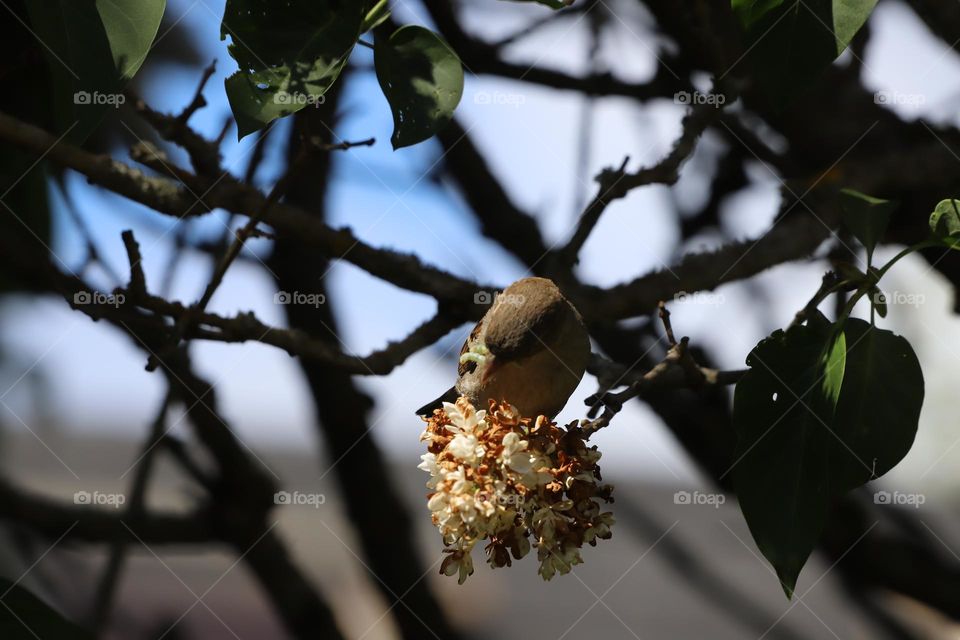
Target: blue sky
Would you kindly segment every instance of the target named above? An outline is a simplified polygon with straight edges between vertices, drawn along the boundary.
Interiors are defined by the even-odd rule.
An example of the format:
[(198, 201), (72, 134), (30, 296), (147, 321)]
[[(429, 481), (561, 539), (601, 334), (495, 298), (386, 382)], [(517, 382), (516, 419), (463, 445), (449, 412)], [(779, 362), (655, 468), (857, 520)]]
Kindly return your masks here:
[[(548, 242), (563, 242), (572, 230), (583, 197), (593, 194), (592, 175), (630, 155), (632, 168), (652, 163), (667, 152), (678, 131), (683, 108), (663, 99), (641, 107), (618, 98), (593, 104), (594, 139), (584, 167), (578, 163), (577, 133), (585, 103), (578, 95), (469, 74), (459, 116), (519, 205), (537, 216)], [(527, 274), (522, 266), (479, 233), (479, 227), (453, 191), (424, 177), (438, 157), (438, 144), (431, 142), (394, 152), (389, 145), (392, 118), (370, 70), (352, 75), (346, 87), (339, 135), (346, 140), (377, 137), (377, 145), (338, 154), (329, 204), (332, 224), (350, 226), (365, 242), (411, 252), (458, 275), (504, 285)], [(163, 391), (158, 375), (144, 372), (145, 357), (119, 333), (91, 322), (58, 301), (15, 299), (1, 310), (3, 346), (16, 357), (3, 378), (11, 428), (39, 429), (45, 415), (63, 428), (103, 430), (141, 438)], [(919, 260), (906, 261), (893, 272), (886, 289), (922, 293), (926, 302), (917, 309), (893, 308), (888, 325), (912, 339), (927, 375), (928, 393), (918, 444), (891, 481), (954, 488), (960, 449), (950, 416), (954, 392), (950, 384), (960, 363), (957, 321), (949, 313), (949, 294)], [(216, 384), (224, 411), (241, 437), (253, 447), (314, 445), (313, 411), (294, 362), (285, 354), (258, 344), (226, 345), (197, 342), (192, 349), (201, 372)], [(676, 188), (646, 187), (611, 206), (583, 251), (580, 275), (588, 282), (609, 286), (676, 261), (670, 247), (677, 236), (673, 207), (686, 208), (704, 197), (701, 167), (710, 166), (721, 142), (707, 135)], [(672, 305), (676, 330), (707, 346), (724, 368), (740, 367), (749, 349), (770, 330), (785, 323), (817, 287), (823, 266), (818, 263), (782, 266), (747, 283), (723, 287), (714, 298)], [(873, 19), (874, 40), (866, 58), (866, 80), (873, 89), (923, 96), (922, 104), (892, 104), (907, 116), (956, 121), (955, 88), (960, 86), (960, 62), (941, 42), (932, 40), (906, 7), (884, 2)], [(420, 425), (412, 410), (453, 383), (455, 354), (469, 328), (465, 325), (385, 378), (361, 382), (379, 401), (371, 417), (372, 434), (396, 457), (416, 462)], [(432, 300), (396, 289), (345, 263), (337, 263), (329, 274), (346, 348), (364, 354), (402, 336), (434, 313)], [(172, 220), (92, 187), (73, 175), (68, 184), (107, 257), (119, 272), (127, 273), (119, 231), (132, 227), (141, 241), (148, 281), (157, 287), (172, 248)], [(643, 404), (633, 402), (597, 441), (618, 473), (645, 473), (671, 483), (688, 483), (695, 475), (682, 452)], [(168, 10), (218, 65), (205, 94), (210, 104), (194, 116), (191, 124), (212, 138), (229, 114), (222, 82), (236, 68), (218, 34), (222, 4), (211, 0), (170, 0)], [(210, 307), (223, 315), (252, 310), (266, 323), (283, 324), (282, 309), (273, 303), (274, 286), (263, 270), (246, 263), (234, 265)], [(777, 178), (758, 162), (749, 169), (755, 184), (725, 207), (723, 229), (732, 238), (755, 236), (768, 228), (778, 203)], [(509, 51), (517, 61), (582, 73), (586, 42), (574, 19), (568, 18)], [(652, 75), (656, 43), (650, 34), (633, 32), (622, 21), (604, 49), (622, 78), (639, 81)], [(468, 27), (485, 36), (503, 34), (546, 10), (542, 7), (479, 1), (470, 5)], [(175, 67), (152, 70), (165, 81), (146, 87), (145, 98), (157, 109), (177, 112), (190, 100), (201, 70)], [(189, 254), (177, 273), (172, 296), (190, 303), (198, 297), (211, 269), (205, 259)], [(73, 227), (60, 215), (53, 249), (66, 264), (76, 266), (84, 254)], [(242, 174), (254, 137), (239, 142), (231, 131), (223, 150), (227, 166)], [(36, 372), (47, 378), (52, 394), (42, 411), (31, 405), (28, 385)], [(582, 399), (596, 390), (587, 376), (559, 419), (566, 421), (582, 417)], [(195, 234), (222, 234), (225, 216), (219, 211), (192, 224)], [(277, 148), (271, 149), (259, 179), (267, 189), (277, 175)], [(371, 66), (369, 51), (359, 48), (352, 62), (365, 69)], [(716, 245), (722, 238), (703, 235), (685, 249)], [(428, 21), (405, 5), (400, 17)], [(765, 315), (751, 312), (758, 303), (768, 306)], [(90, 273), (107, 290), (109, 281)], [(265, 240), (250, 247), (264, 252)], [(14, 384), (27, 369), (32, 374)]]

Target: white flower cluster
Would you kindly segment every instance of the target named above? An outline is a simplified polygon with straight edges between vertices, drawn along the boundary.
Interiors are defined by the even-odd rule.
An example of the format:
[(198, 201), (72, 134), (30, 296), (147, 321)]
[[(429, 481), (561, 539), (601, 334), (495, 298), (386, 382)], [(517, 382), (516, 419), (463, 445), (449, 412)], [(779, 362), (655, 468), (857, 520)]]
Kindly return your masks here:
[(518, 560), (529, 552), (532, 538), (538, 552), (540, 576), (549, 581), (556, 573), (567, 574), (573, 565), (581, 563), (580, 547), (611, 537), (612, 513), (600, 513), (601, 501), (611, 502), (612, 487), (600, 484), (599, 451), (585, 445), (583, 433), (574, 424), (562, 429), (543, 416), (523, 419), (512, 405), (491, 402), (489, 411), (477, 411), (463, 396), (454, 404), (446, 403), (429, 418), (421, 440), (430, 443), (419, 467), (430, 474), (428, 507), (443, 539), (447, 555), (440, 569), (446, 575), (458, 574), (461, 585), (473, 571), (471, 552), (480, 540), (488, 540), (485, 550), (492, 567), (511, 566), (511, 556)]

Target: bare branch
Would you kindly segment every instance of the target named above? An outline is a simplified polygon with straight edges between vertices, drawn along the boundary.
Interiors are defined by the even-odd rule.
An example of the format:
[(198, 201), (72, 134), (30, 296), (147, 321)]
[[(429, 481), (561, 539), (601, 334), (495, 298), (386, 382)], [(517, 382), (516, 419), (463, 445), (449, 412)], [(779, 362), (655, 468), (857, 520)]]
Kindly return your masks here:
[(632, 281), (606, 289), (585, 286), (579, 290), (578, 306), (586, 310), (588, 316), (611, 320), (644, 315), (656, 307), (659, 301), (674, 299), (677, 294), (716, 289), (723, 284), (750, 277), (776, 265), (810, 256), (833, 233), (832, 229), (837, 223), (837, 213), (833, 205), (820, 207), (812, 205), (818, 214), (810, 214), (800, 211), (785, 215), (761, 237), (730, 243), (714, 250), (688, 255), (674, 266), (642, 276)]
[[(676, 141), (670, 153), (654, 166), (630, 173), (625, 170), (629, 158), (625, 159), (618, 169), (607, 169), (595, 178), (599, 185), (598, 193), (585, 209), (573, 235), (567, 244), (560, 252), (560, 260), (567, 265), (574, 264), (580, 251), (608, 205), (613, 201), (625, 197), (632, 189), (653, 184), (673, 185), (679, 178), (680, 168), (693, 152), (700, 136), (720, 116), (722, 109), (715, 102), (708, 100), (693, 107), (683, 120), (681, 137)], [(726, 101), (734, 96), (723, 96)]]
[[(135, 169), (106, 156), (91, 154), (76, 147), (62, 142), (40, 129), (0, 113), (0, 139), (37, 153), (47, 153), (48, 159), (86, 175), (93, 182), (162, 213), (180, 218), (199, 215), (218, 207), (247, 215), (261, 209), (266, 197), (257, 190), (228, 176), (212, 187), (195, 176), (185, 178), (191, 188), (200, 189), (199, 193), (205, 193), (201, 202), (187, 189), (167, 179), (150, 177)], [(276, 229), (318, 248), (328, 257), (346, 260), (375, 276), (404, 289), (429, 295), (459, 308), (465, 316), (478, 320), (484, 309), (471, 303), (475, 291), (496, 289), (494, 285), (473, 283), (432, 266), (423, 264), (415, 255), (375, 248), (362, 242), (347, 228), (331, 228), (303, 209), (283, 203), (279, 203), (264, 216), (264, 221)]]
[(484, 42), (465, 32), (455, 14), (454, 4), (446, 0), (425, 0), (425, 5), (445, 38), (455, 44), (456, 50), (467, 71), (477, 74), (491, 74), (557, 89), (578, 91), (584, 95), (618, 95), (643, 100), (669, 95), (688, 88), (688, 83), (682, 79), (682, 66), (665, 54), (660, 57), (669, 59), (670, 64), (661, 64), (654, 78), (646, 83), (631, 83), (620, 80), (608, 73), (579, 77), (539, 66), (509, 62), (502, 59), (496, 46)]
[(616, 379), (608, 388), (622, 384), (628, 385), (622, 392), (610, 393), (604, 390), (587, 398), (584, 402), (592, 407), (588, 415), (595, 415), (596, 410), (602, 405), (605, 409), (599, 418), (581, 421), (581, 426), (586, 434), (590, 434), (608, 425), (627, 401), (661, 388), (696, 388), (706, 385), (735, 385), (746, 371), (719, 371), (699, 366), (688, 351), (689, 338), (685, 337), (672, 345), (663, 360), (644, 374), (634, 374), (614, 363), (595, 356), (587, 369), (601, 380)]
[(66, 539), (99, 543), (119, 539), (135, 543), (131, 528), (145, 543), (182, 545), (205, 544), (215, 541), (216, 537), (206, 512), (201, 511), (185, 514), (151, 514), (126, 528), (122, 513), (118, 514), (115, 509), (106, 509), (63, 502), (35, 494), (23, 492), (5, 481), (0, 481), (0, 519), (27, 526), (33, 531), (47, 537), (57, 538), (69, 529)]
[(516, 204), (496, 177), (486, 159), (476, 146), (469, 132), (463, 128), (457, 119), (453, 120), (436, 135), (444, 148), (444, 169), (453, 179), (481, 224), (484, 235), (496, 241), (529, 267), (535, 264), (547, 254), (548, 249), (535, 218)]

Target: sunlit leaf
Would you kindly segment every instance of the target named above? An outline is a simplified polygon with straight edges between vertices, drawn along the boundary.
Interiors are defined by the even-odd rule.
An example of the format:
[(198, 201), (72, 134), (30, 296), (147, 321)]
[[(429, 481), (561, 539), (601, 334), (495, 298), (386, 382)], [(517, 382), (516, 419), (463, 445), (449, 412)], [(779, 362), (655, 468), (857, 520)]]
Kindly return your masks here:
[(366, 13), (365, 3), (346, 0), (292, 0), (286, 3), (267, 0), (228, 0), (221, 28), (221, 37), (233, 40), (229, 50), (241, 69), (225, 81), (226, 90), (241, 138), (265, 126), (276, 119), (296, 112), (306, 107), (322, 103), (323, 97), (339, 76), (359, 36), (363, 19)]
[(430, 30), (414, 25), (400, 27), (388, 38), (377, 38), (375, 50), (375, 63), (378, 80), (393, 112), (394, 130), (391, 140), (394, 148), (409, 146), (428, 139), (449, 122), (462, 96), (464, 81), (463, 70), (459, 59), (446, 42)]
[(946, 199), (939, 202), (929, 220), (930, 227), (935, 236), (941, 240), (947, 246), (960, 249), (960, 200)]
[(142, 65), (154, 41), (165, 10), (165, 0), (39, 0), (26, 0), (31, 25), (42, 42), (53, 81), (54, 107), (59, 130), (72, 142), (82, 142), (93, 132), (108, 110), (118, 108), (125, 100), (121, 91)]

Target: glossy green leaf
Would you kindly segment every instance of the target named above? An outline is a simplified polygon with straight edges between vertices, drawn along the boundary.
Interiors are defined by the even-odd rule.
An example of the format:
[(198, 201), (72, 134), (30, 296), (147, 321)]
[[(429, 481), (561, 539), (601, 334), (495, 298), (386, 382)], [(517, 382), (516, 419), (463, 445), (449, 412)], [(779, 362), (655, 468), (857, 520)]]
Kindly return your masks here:
[(148, 54), (160, 25), (165, 8), (165, 0), (26, 0), (31, 25), (42, 42), (53, 81), (54, 108), (59, 131), (68, 134), (67, 139), (74, 142), (82, 142), (92, 133), (109, 110), (118, 108), (125, 101), (122, 90), (139, 69)]
[(823, 376), (821, 389), (831, 408), (836, 407), (839, 399), (844, 378), (846, 362), (847, 346), (845, 331), (836, 330), (827, 342), (828, 346), (823, 357)]
[(835, 448), (835, 458), (831, 463), (835, 491), (842, 492), (857, 487), (888, 472), (908, 453), (915, 438), (924, 395), (923, 374), (916, 356), (907, 339), (858, 319), (849, 319), (844, 326), (848, 347), (843, 385), (833, 422), (835, 431), (844, 445)]
[(7, 640), (34, 640), (39, 637), (43, 640), (92, 640), (93, 635), (67, 620), (58, 612), (24, 588), (0, 577), (0, 594), (3, 594), (3, 606), (0, 606), (0, 638)]
[(733, 483), (745, 518), (758, 547), (774, 568), (788, 597), (792, 596), (798, 575), (818, 540), (824, 525), (830, 492), (828, 473), (831, 435), (827, 426), (832, 419), (833, 405), (823, 391), (825, 352), (830, 335), (829, 327), (799, 325), (785, 331), (779, 330), (759, 343), (746, 359), (750, 369), (736, 386), (733, 419), (738, 439), (733, 470)]
[(152, 46), (162, 20), (167, 0), (97, 0), (96, 5), (104, 26), (114, 60), (115, 66), (125, 81), (133, 78), (144, 62)]
[(746, 32), (748, 55), (761, 89), (775, 106), (783, 107), (797, 95), (841, 54), (866, 21), (878, 0), (731, 0), (733, 8)]
[(876, 198), (851, 189), (842, 189), (841, 194), (842, 221), (847, 228), (867, 250), (868, 255), (872, 256), (874, 249), (883, 237), (892, 215), (898, 206), (897, 202)]
[(221, 38), (231, 37), (229, 51), (241, 69), (226, 80), (225, 87), (238, 127), (240, 138), (262, 128), (274, 120), (322, 102), (323, 97), (339, 76), (359, 36), (363, 19), (367, 12), (366, 3), (347, 0), (293, 0), (286, 2), (267, 0), (228, 0), (221, 28)]
[(929, 220), (931, 231), (947, 246), (960, 249), (960, 200), (945, 199), (937, 205)]
[(414, 25), (408, 25), (398, 29), (388, 38), (377, 38), (375, 49), (375, 64), (378, 81), (393, 111), (394, 131), (391, 139), (394, 149), (412, 145), (427, 139), (448, 123), (462, 96), (464, 81), (463, 70), (459, 59), (446, 42), (430, 30)]

